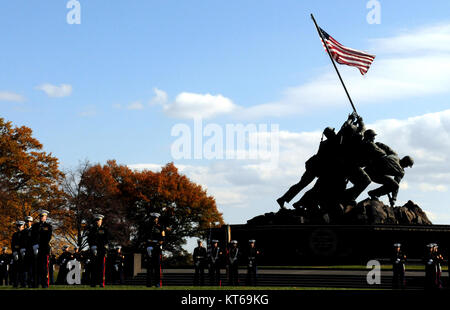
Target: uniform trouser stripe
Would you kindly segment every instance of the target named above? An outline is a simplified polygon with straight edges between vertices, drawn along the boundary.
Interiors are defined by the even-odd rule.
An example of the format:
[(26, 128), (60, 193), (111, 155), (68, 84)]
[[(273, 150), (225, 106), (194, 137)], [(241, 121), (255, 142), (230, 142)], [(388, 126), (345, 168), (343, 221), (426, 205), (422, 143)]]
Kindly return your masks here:
[(46, 272), (47, 286), (49, 286), (50, 285), (49, 280), (49, 255), (47, 255), (46, 258)]
[(105, 266), (106, 258), (104, 255), (103, 259), (102, 274), (102, 281), (104, 287), (105, 285)]
[(160, 270), (159, 275), (160, 273), (160, 287), (162, 287), (162, 267), (161, 269), (162, 264), (161, 263), (162, 259), (162, 255), (160, 255), (159, 270), (160, 268), (159, 272)]

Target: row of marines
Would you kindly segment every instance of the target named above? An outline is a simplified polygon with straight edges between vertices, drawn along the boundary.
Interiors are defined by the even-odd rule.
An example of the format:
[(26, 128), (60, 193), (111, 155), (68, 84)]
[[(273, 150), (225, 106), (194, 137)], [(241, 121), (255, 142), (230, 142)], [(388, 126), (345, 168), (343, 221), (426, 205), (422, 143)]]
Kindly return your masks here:
[(247, 269), (246, 281), (246, 285), (251, 286), (257, 285), (257, 268), (258, 258), (261, 252), (255, 246), (255, 239), (250, 239), (247, 248), (242, 250), (240, 249), (236, 240), (232, 240), (228, 248), (224, 250), (220, 249), (218, 240), (211, 240), (211, 246), (208, 250), (203, 247), (203, 242), (198, 239), (198, 246), (194, 249), (193, 256), (195, 274), (194, 275), (194, 285), (199, 285), (203, 286), (205, 284), (204, 277), (204, 270), (207, 268), (209, 272), (210, 285), (215, 286), (222, 286), (221, 275), (221, 268), (226, 267), (228, 275), (228, 285), (233, 286), (239, 286), (239, 278), (238, 269), (240, 264), (245, 264)]
[[(437, 290), (443, 288), (442, 281), (442, 265), (444, 261), (443, 255), (439, 251), (438, 244), (434, 243), (427, 244), (427, 250), (423, 260), (425, 267), (425, 277), (424, 288), (427, 290)], [(405, 275), (407, 258), (405, 253), (402, 249), (402, 245), (399, 243), (394, 243), (394, 254), (392, 259), (393, 269), (393, 289), (404, 289), (406, 286), (406, 279)]]
[[(40, 286), (47, 288), (54, 283), (53, 274), (54, 264), (60, 265), (56, 284), (67, 284), (66, 277), (71, 267), (70, 262), (77, 261), (83, 264), (83, 282), (92, 286), (105, 286), (106, 274), (108, 270), (113, 283), (118, 282), (122, 284), (124, 280), (124, 256), (119, 245), (110, 251), (108, 245), (109, 238), (108, 233), (102, 222), (105, 216), (99, 214), (94, 216), (95, 223), (88, 229), (87, 240), (90, 250), (81, 252), (77, 248), (72, 254), (68, 245), (63, 246), (63, 252), (57, 259), (51, 252), (50, 242), (53, 232), (52, 225), (47, 221), (48, 211), (42, 209), (39, 213), (39, 221), (34, 224), (32, 216), (27, 216), (24, 222), (20, 220), (16, 222), (17, 231), (11, 236), (11, 254), (6, 253), (7, 247), (3, 247), (0, 257), (0, 283), (8, 285), (8, 281), (15, 287), (23, 287), (36, 288)], [(108, 250), (111, 255), (107, 258)]]

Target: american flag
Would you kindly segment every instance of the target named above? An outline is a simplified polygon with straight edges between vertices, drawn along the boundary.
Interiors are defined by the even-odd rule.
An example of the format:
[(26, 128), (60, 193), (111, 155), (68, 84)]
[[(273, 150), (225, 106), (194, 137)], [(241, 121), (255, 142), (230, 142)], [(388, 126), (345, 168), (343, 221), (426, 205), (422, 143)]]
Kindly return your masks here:
[(357, 67), (363, 76), (367, 72), (375, 57), (375, 55), (371, 55), (362, 51), (357, 50), (346, 47), (341, 44), (328, 34), (323, 29), (319, 28), (326, 43), (333, 59), (338, 63)]

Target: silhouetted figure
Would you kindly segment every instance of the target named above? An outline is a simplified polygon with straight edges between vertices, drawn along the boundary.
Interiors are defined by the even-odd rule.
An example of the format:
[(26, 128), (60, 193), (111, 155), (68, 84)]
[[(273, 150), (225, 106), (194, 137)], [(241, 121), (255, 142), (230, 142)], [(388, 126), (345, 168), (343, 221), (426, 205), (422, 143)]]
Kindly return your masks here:
[(218, 244), (218, 240), (212, 240), (212, 246), (209, 257), (208, 256), (209, 264), (209, 271), (210, 285), (212, 286), (216, 285), (220, 285), (220, 281), (221, 273), (220, 275), (221, 262), (223, 254), (223, 253)]
[(23, 232), (23, 236), (25, 240), (26, 250), (23, 264), (25, 281), (30, 289), (36, 287), (35, 278), (36, 269), (35, 258), (33, 248), (34, 243), (32, 230), (33, 218), (30, 216), (25, 216), (25, 227)]
[(121, 246), (117, 246), (111, 258), (112, 266), (112, 283), (114, 284), (118, 283), (121, 285), (125, 284), (124, 283), (124, 273), (125, 257), (122, 252), (122, 248)]
[(105, 287), (105, 283), (106, 253), (108, 249), (109, 235), (108, 230), (104, 227), (103, 222), (104, 216), (100, 214), (96, 214), (94, 217), (95, 223), (89, 228), (87, 240), (89, 247), (91, 256), (90, 257), (90, 269), (91, 273), (90, 282), (91, 287), (94, 287), (98, 285), (101, 287)]
[(441, 279), (441, 263), (443, 259), (442, 255), (439, 254), (437, 244), (433, 243), (427, 245), (428, 250), (425, 256), (424, 262), (425, 264), (425, 290), (437, 290), (442, 288)]
[(401, 249), (401, 245), (400, 243), (396, 243), (395, 245), (394, 243), (394, 253), (392, 261), (393, 267), (393, 288), (396, 289), (404, 289), (406, 285), (405, 278), (405, 272), (406, 256)]
[(239, 264), (239, 260), (241, 255), (240, 250), (238, 247), (238, 243), (236, 240), (232, 240), (231, 243), (231, 247), (229, 250), (228, 256), (229, 280), (229, 285), (232, 286), (238, 286), (239, 284), (238, 268)]
[(249, 240), (249, 245), (246, 253), (247, 263), (247, 275), (246, 284), (249, 286), (256, 286), (257, 284), (257, 263), (258, 257), (260, 254), (259, 250), (255, 247), (255, 241), (256, 240), (253, 239)]
[(338, 156), (342, 157), (341, 164), (341, 168), (345, 178), (353, 184), (353, 186), (346, 189), (341, 199), (347, 204), (352, 204), (356, 205), (356, 200), (358, 197), (371, 182), (370, 178), (363, 169), (367, 159), (367, 152), (363, 134), (365, 131), (365, 126), (361, 117), (354, 113), (348, 116), (348, 118), (341, 128), (338, 134), (342, 137), (341, 142), (341, 150)]
[(410, 156), (404, 156), (401, 160), (395, 155), (388, 155), (376, 161), (365, 169), (370, 176), (373, 182), (378, 183), (383, 185), (376, 189), (368, 192), (371, 199), (377, 199), (381, 196), (391, 194), (389, 198), (391, 208), (395, 205), (400, 183), (405, 173), (404, 168), (413, 166), (414, 162)]
[(153, 286), (160, 287), (161, 283), (161, 270), (162, 248), (165, 238), (165, 230), (159, 222), (160, 213), (151, 213), (150, 216), (151, 218), (145, 231), (145, 239), (143, 248), (144, 260), (145, 265), (147, 272), (147, 276), (146, 285), (149, 287)]
[(26, 244), (23, 235), (25, 221), (17, 221), (16, 223), (17, 231), (13, 233), (11, 241), (12, 257), (13, 258), (11, 266), (11, 281), (14, 288), (18, 288), (20, 283), (20, 287), (25, 288), (26, 287), (24, 271), (24, 264), (25, 250)]
[(356, 200), (372, 181), (383, 185), (381, 187), (369, 192), (372, 199), (389, 194), (391, 205), (394, 205), (397, 195), (400, 182), (404, 174), (404, 168), (413, 166), (412, 157), (406, 156), (400, 160), (396, 152), (386, 145), (380, 142), (375, 142), (376, 132), (371, 129), (366, 129), (362, 118), (355, 113), (351, 113), (337, 134), (332, 127), (328, 127), (324, 130), (321, 142), (317, 153), (308, 159), (305, 164), (305, 171), (298, 183), (291, 186), (287, 192), (276, 200), (281, 209), (285, 209), (284, 203), (289, 202), (307, 186), (316, 180), (312, 188), (305, 193), (293, 206), (297, 210), (297, 214), (315, 222), (339, 222), (344, 215), (344, 211), (347, 206), (356, 206)]
[(49, 213), (47, 210), (41, 210), (39, 213), (39, 222), (33, 224), (31, 230), (32, 228), (33, 242), (33, 253), (35, 258), (36, 270), (34, 274), (35, 287), (42, 286), (42, 288), (48, 288), (49, 284), (49, 270), (48, 270), (50, 250), (50, 241), (52, 237), (52, 225), (47, 222), (47, 217)]
[(206, 248), (203, 247), (203, 242), (200, 240), (197, 241), (198, 246), (194, 249), (193, 255), (194, 267), (195, 272), (194, 275), (194, 286), (198, 286), (199, 285), (204, 286), (204, 270), (206, 265), (207, 253)]
[(335, 134), (334, 128), (328, 127), (323, 131), (322, 139), (325, 135), (326, 139), (321, 141), (318, 152), (307, 160), (305, 164), (305, 171), (298, 183), (290, 187), (288, 191), (284, 195), (277, 199), (277, 202), (280, 206), (280, 208), (285, 208), (284, 203), (289, 202), (299, 193), (314, 180), (327, 172), (333, 164), (333, 158), (337, 151), (339, 144), (339, 137)]

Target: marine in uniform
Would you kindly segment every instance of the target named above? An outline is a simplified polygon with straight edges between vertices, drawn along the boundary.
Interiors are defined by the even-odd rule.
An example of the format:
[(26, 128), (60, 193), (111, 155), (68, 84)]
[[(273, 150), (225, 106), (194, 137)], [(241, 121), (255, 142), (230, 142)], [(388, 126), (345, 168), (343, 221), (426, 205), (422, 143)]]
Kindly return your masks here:
[(165, 238), (165, 230), (159, 222), (160, 213), (150, 213), (150, 220), (147, 228), (145, 231), (145, 237), (143, 245), (144, 264), (145, 264), (147, 272), (146, 285), (149, 287), (153, 286), (160, 287), (161, 285), (161, 270), (162, 248)]
[(436, 248), (436, 243), (431, 243), (427, 245), (427, 252), (424, 259), (425, 267), (425, 290), (435, 290), (440, 288), (440, 281), (439, 266), (440, 262), (439, 261), (440, 257), (437, 255)]
[(112, 256), (112, 280), (113, 284), (116, 284), (117, 282), (122, 285), (123, 283), (124, 285), (124, 267), (125, 257), (122, 252), (122, 248), (121, 246), (117, 246), (113, 255)]
[(31, 229), (32, 231), (32, 236), (33, 244), (32, 248), (36, 266), (36, 272), (34, 273), (35, 283), (35, 287), (38, 287), (40, 285), (44, 288), (48, 288), (49, 284), (49, 267), (50, 241), (52, 237), (52, 227), (47, 221), (47, 217), (49, 212), (45, 210), (41, 210), (39, 213), (39, 222), (33, 224)]
[(62, 254), (58, 257), (57, 262), (59, 266), (59, 270), (57, 278), (56, 284), (62, 285), (66, 285), (67, 283), (68, 266), (68, 262), (74, 259), (74, 255), (70, 252), (70, 248), (68, 245), (64, 245)]
[(444, 260), (442, 255), (439, 251), (439, 247), (438, 244), (434, 244), (433, 250), (433, 254), (436, 267), (436, 287), (437, 289), (441, 289), (443, 287), (442, 284), (442, 278), (441, 280), (442, 274), (442, 264)]
[(229, 285), (232, 286), (238, 286), (239, 284), (238, 268), (239, 264), (239, 259), (241, 255), (240, 250), (238, 246), (238, 242), (236, 240), (232, 240), (231, 243), (231, 248), (229, 249), (228, 256), (229, 279)]
[(100, 214), (96, 214), (94, 217), (95, 222), (90, 228), (88, 232), (87, 241), (89, 246), (90, 252), (91, 266), (91, 275), (90, 280), (91, 287), (95, 287), (97, 284), (101, 287), (105, 286), (106, 253), (108, 248), (109, 236), (107, 229), (104, 227), (103, 222), (104, 216)]
[(24, 272), (23, 262), (25, 254), (25, 238), (23, 237), (23, 233), (25, 222), (23, 221), (17, 221), (16, 223), (17, 231), (13, 233), (11, 241), (12, 255), (13, 261), (12, 259), (11, 272), (11, 281), (14, 288), (18, 288), (19, 283), (21, 287), (26, 287)]
[(6, 246), (2, 248), (2, 254), (0, 254), (0, 286), (4, 285), (8, 286), (9, 268), (9, 267), (11, 260), (11, 256), (8, 254), (6, 252), (8, 248)]
[(405, 272), (406, 256), (401, 249), (401, 245), (400, 243), (396, 243), (395, 245), (394, 243), (394, 253), (392, 261), (393, 265), (393, 288), (396, 289), (401, 288), (399, 289), (404, 289), (406, 285), (405, 278)]
[(32, 227), (33, 221), (33, 217), (29, 216), (25, 216), (25, 228), (23, 232), (25, 240), (26, 246), (26, 251), (24, 259), (24, 272), (25, 280), (29, 288), (36, 287), (35, 278), (36, 267), (35, 262), (36, 261), (34, 256), (33, 249), (34, 242), (33, 241)]
[(219, 246), (218, 245), (218, 240), (212, 240), (211, 243), (212, 243), (212, 247), (208, 257), (209, 265), (209, 272), (210, 284), (211, 286), (220, 285), (220, 275), (221, 261), (223, 253)]
[(247, 261), (247, 279), (246, 284), (249, 286), (256, 286), (257, 284), (257, 261), (258, 257), (260, 254), (259, 250), (256, 249), (255, 245), (255, 241), (256, 240), (253, 239), (249, 240), (249, 244), (246, 255)]
[(203, 245), (202, 241), (198, 240), (197, 242), (198, 246), (194, 249), (193, 254), (194, 267), (195, 271), (194, 276), (194, 286), (198, 286), (199, 285), (203, 286), (204, 284), (204, 272), (206, 261), (207, 256), (207, 252)]

